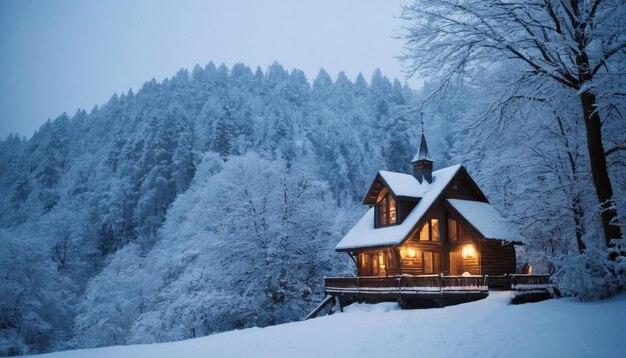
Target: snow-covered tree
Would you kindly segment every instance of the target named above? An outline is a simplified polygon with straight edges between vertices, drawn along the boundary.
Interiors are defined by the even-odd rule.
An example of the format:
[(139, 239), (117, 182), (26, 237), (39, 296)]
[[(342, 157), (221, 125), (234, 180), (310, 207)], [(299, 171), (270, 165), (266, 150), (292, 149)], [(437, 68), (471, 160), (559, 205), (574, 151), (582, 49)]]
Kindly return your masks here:
[(553, 96), (565, 96), (577, 99), (580, 106), (578, 118), (585, 125), (587, 153), (603, 226), (605, 244), (611, 247), (611, 240), (621, 238), (620, 227), (616, 225), (617, 214), (614, 203), (613, 186), (607, 166), (604, 144), (606, 135), (603, 131), (602, 116), (608, 121), (616, 120), (606, 114), (615, 106), (623, 108), (622, 90), (625, 81), (621, 74), (626, 48), (625, 26), (626, 6), (618, 0), (578, 1), (483, 1), (475, 0), (437, 1), (418, 1), (404, 8), (402, 16), (406, 22), (403, 38), (406, 40), (407, 52), (403, 57), (412, 72), (435, 76), (447, 83), (457, 75), (482, 81), (486, 69), (498, 65), (507, 66), (514, 80), (497, 102), (507, 108), (529, 100), (541, 92)]

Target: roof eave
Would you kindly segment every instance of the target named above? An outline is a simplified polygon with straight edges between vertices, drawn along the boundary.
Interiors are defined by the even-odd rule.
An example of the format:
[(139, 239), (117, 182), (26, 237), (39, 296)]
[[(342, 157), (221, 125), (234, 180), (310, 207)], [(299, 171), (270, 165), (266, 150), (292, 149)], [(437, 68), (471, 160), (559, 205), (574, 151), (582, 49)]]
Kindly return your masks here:
[(396, 247), (401, 245), (401, 243), (397, 243), (393, 244), (389, 243), (389, 244), (378, 245), (372, 246), (359, 246), (355, 247), (339, 248), (335, 248), (336, 253), (337, 252), (349, 252), (359, 250), (370, 250), (384, 248), (389, 248)]

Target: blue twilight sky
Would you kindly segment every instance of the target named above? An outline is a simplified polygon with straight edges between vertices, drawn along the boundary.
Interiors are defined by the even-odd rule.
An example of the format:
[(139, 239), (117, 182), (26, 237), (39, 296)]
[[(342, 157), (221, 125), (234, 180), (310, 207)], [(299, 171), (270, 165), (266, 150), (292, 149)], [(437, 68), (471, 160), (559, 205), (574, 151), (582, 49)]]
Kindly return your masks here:
[[(405, 80), (400, 64), (394, 57), (400, 55), (403, 42), (392, 38), (401, 26), (399, 6), (409, 0), (270, 0), (266, 1), (242, 0), (179, 0), (175, 1), (131, 0), (88, 1), (82, 0), (1, 0), (0, 8), (0, 139), (4, 139), (10, 132), (30, 137), (37, 128), (49, 118), (53, 119), (65, 111), (71, 116), (80, 108), (91, 110), (95, 104), (102, 105), (115, 93), (126, 92), (130, 87), (135, 91), (145, 82), (154, 77), (159, 81), (174, 74), (181, 68), (192, 69), (195, 64), (205, 65), (210, 61), (232, 65), (237, 62), (265, 69), (275, 60), (290, 70), (295, 67), (304, 70), (310, 81), (323, 66), (333, 77), (342, 69), (353, 80), (360, 71), (368, 80), (377, 66), (385, 75)], [(418, 80), (410, 79), (409, 85), (418, 87)]]

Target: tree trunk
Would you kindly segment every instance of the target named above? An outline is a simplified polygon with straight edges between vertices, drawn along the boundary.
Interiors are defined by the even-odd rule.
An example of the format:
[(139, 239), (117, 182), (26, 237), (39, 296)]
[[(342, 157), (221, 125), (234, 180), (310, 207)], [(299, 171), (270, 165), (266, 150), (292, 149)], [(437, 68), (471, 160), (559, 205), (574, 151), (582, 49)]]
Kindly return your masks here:
[(575, 227), (576, 240), (579, 253), (582, 254), (586, 249), (586, 245), (582, 239), (585, 233), (584, 220), (584, 210), (582, 206), (580, 196), (576, 195), (572, 201), (573, 209), (573, 216)]
[(587, 143), (591, 167), (591, 171), (596, 193), (602, 210), (601, 215), (602, 222), (606, 246), (611, 247), (611, 239), (621, 239), (621, 231), (619, 227), (615, 225), (611, 225), (611, 221), (616, 218), (617, 213), (612, 201), (613, 197), (612, 187), (608, 172), (601, 133), (601, 122), (599, 114), (596, 109), (596, 96), (589, 91), (584, 91), (580, 96), (582, 106), (585, 120)]

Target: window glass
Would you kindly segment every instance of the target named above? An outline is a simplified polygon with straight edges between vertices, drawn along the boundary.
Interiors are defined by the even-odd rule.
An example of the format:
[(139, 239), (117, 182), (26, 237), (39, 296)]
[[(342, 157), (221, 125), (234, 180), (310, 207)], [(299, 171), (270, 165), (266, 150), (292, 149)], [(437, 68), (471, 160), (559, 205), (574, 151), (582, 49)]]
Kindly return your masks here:
[(426, 222), (420, 231), (419, 240), (422, 241), (428, 241), (429, 239), (429, 227), (428, 222)]
[(394, 198), (390, 195), (388, 196), (389, 206), (389, 224), (395, 224), (396, 222), (396, 202)]
[(441, 265), (441, 254), (437, 252), (435, 252), (434, 255), (434, 273), (438, 273), (442, 272)]
[(385, 225), (388, 223), (387, 220), (387, 197), (385, 197), (380, 201), (379, 205), (380, 211), (380, 223), (381, 225)]
[(431, 237), (432, 241), (439, 241), (439, 228), (438, 219), (431, 219)]
[(430, 273), (434, 273), (433, 266), (433, 252), (423, 252), (424, 273), (428, 274)]
[(386, 276), (386, 255), (382, 252), (380, 252), (378, 257), (379, 265), (379, 271), (377, 274), (380, 276)]
[(457, 223), (456, 220), (452, 219), (448, 219), (448, 232), (449, 240), (452, 241), (457, 241), (458, 239)]

